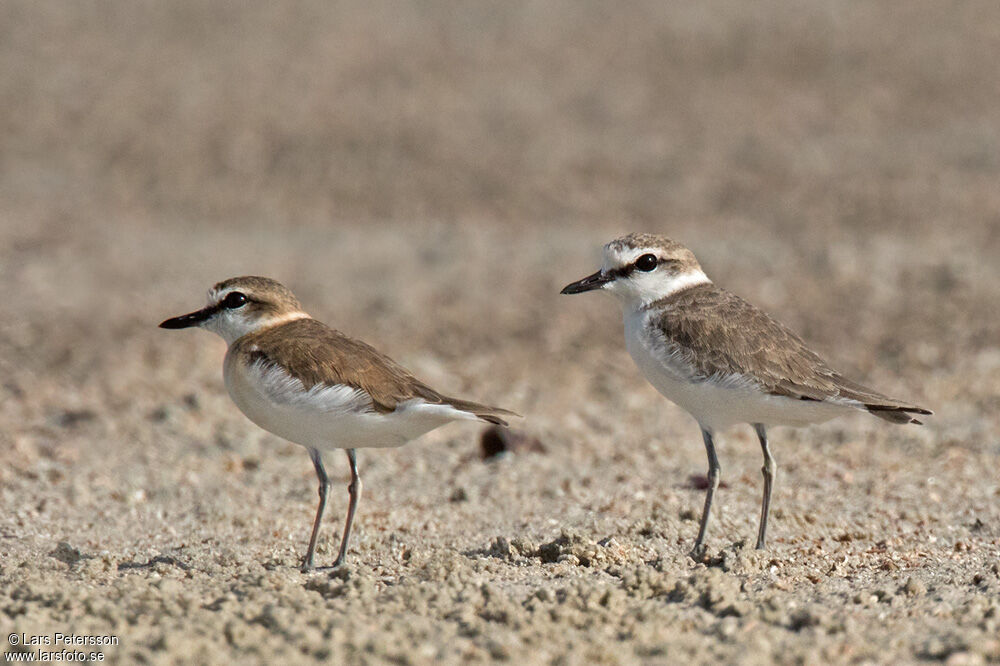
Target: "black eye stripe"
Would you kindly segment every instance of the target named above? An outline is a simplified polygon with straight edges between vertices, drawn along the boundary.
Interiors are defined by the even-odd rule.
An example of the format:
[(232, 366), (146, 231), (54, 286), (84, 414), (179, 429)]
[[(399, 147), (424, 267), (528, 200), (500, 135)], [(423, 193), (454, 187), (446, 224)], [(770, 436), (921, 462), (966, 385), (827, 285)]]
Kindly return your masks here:
[[(635, 262), (629, 264), (607, 271), (606, 276), (612, 280), (620, 278), (629, 278), (637, 269)], [(667, 266), (674, 269), (682, 263), (680, 260), (672, 258), (657, 258), (657, 263), (656, 267)]]
[(615, 269), (613, 269), (607, 273), (609, 278), (614, 279), (625, 277), (627, 277), (631, 274), (634, 269), (634, 265), (630, 265), (632, 264)]
[[(637, 270), (635, 262), (613, 269), (606, 274), (613, 279), (628, 277)], [(657, 267), (669, 265), (671, 268), (675, 268), (682, 263), (680, 260), (671, 258), (657, 258)]]

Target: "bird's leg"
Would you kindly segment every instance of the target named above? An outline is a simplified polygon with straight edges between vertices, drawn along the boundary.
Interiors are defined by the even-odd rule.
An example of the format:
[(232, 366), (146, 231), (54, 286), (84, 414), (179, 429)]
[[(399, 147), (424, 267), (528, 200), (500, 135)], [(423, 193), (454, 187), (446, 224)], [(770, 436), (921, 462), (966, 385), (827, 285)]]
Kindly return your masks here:
[(708, 478), (708, 485), (703, 512), (701, 519), (697, 538), (691, 554), (694, 559), (700, 559), (704, 553), (704, 543), (714, 493), (718, 486), (720, 474), (720, 467), (715, 450), (711, 432), (703, 428), (702, 433), (709, 463)]
[(754, 428), (759, 439), (764, 457), (764, 463), (761, 469), (764, 480), (764, 486), (760, 522), (756, 549), (764, 549), (772, 488), (776, 469), (775, 463), (770, 453), (764, 424), (754, 424)]
[(335, 568), (343, 563), (347, 552), (352, 524), (355, 512), (362, 490), (362, 482), (357, 467), (355, 449), (347, 449), (346, 451), (350, 464), (352, 477), (350, 485), (348, 486), (349, 496), (349, 503), (347, 516), (339, 554), (333, 565)]
[(322, 460), (321, 453), (316, 448), (309, 449), (310, 456), (314, 465), (319, 483), (318, 494), (319, 492), (319, 502), (310, 540), (305, 558), (302, 565), (301, 570), (304, 574), (313, 568), (314, 554), (318, 535), (326, 503), (329, 481)]

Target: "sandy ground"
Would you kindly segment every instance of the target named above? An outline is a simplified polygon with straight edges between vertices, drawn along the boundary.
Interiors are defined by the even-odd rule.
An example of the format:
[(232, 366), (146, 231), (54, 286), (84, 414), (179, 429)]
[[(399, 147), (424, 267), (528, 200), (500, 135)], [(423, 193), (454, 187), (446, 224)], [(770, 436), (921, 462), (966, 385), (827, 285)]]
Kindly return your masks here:
[[(56, 633), (115, 637), (116, 645), (71, 647), (119, 663), (459, 663), (504, 660), (525, 663), (1000, 663), (1000, 160), (999, 13), (995, 3), (636, 3), (629, 7), (572, 3), (196, 3), (3, 3), (0, 14), (0, 264), (0, 635), (51, 644), (4, 646), (4, 652), (61, 650)], [(688, 559), (703, 496), (704, 453), (695, 423), (643, 382), (625, 352), (617, 306), (606, 296), (559, 297), (559, 287), (594, 270), (600, 244), (631, 229), (665, 233), (691, 245), (715, 280), (777, 314), (850, 376), (937, 411), (922, 428), (893, 426), (861, 414), (808, 430), (774, 429), (771, 442), (779, 465), (768, 551), (752, 551), (761, 491), (759, 449), (748, 427), (721, 436), (722, 477), (705, 565)], [(453, 424), (400, 449), (360, 452), (365, 488), (348, 565), (336, 572), (298, 573), (316, 501), (313, 471), (304, 450), (256, 429), (229, 402), (220, 378), (224, 343), (206, 332), (157, 330), (160, 319), (201, 307), (204, 291), (218, 279), (246, 273), (273, 275), (294, 289), (314, 316), (378, 346), (441, 390), (516, 409), (545, 450), (482, 460), (479, 425)], [(328, 455), (334, 487), (318, 555), (321, 564), (335, 557), (346, 501), (347, 461)]]

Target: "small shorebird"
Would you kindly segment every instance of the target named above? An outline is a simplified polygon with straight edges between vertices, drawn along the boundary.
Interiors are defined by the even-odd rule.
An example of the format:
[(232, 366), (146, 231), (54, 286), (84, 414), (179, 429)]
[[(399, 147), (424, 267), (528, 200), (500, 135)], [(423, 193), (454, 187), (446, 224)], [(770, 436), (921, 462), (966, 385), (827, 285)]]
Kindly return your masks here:
[(690, 250), (666, 237), (631, 233), (604, 246), (603, 265), (599, 271), (562, 289), (561, 294), (574, 294), (601, 289), (611, 292), (622, 303), (627, 350), (648, 381), (664, 396), (691, 414), (700, 425), (709, 463), (707, 495), (692, 556), (699, 558), (704, 552), (704, 543), (713, 497), (719, 482), (720, 469), (713, 441), (715, 433), (737, 423), (752, 423), (762, 447), (764, 489), (756, 548), (764, 549), (771, 494), (776, 467), (768, 447), (766, 427), (772, 425), (803, 426), (824, 421), (853, 410), (863, 410), (895, 424), (920, 423), (913, 414), (932, 414), (924, 408), (895, 400), (847, 379), (832, 369), (795, 334), (758, 308), (711, 282)]
[(266, 430), (308, 449), (319, 481), (319, 502), (302, 571), (310, 571), (329, 486), (321, 452), (333, 449), (346, 449), (351, 471), (348, 512), (335, 568), (345, 560), (352, 524), (362, 488), (356, 460), (356, 447), (396, 447), (454, 420), (477, 420), (505, 426), (504, 416), (517, 416), (513, 412), (446, 396), (425, 385), (397, 363), (365, 343), (349, 337), (308, 316), (292, 292), (273, 279), (249, 276), (229, 279), (215, 285), (208, 293), (208, 305), (199, 311), (166, 320), (159, 325), (170, 330), (198, 326), (219, 334), (229, 344), (224, 363), (224, 381), (232, 400), (249, 419)]

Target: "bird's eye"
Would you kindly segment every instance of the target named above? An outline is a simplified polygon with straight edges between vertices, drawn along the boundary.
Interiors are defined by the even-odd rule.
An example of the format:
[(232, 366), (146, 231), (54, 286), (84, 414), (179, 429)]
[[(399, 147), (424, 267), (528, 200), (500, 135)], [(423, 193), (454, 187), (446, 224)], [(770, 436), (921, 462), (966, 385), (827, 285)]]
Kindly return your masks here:
[(241, 307), (246, 304), (248, 300), (246, 295), (240, 292), (235, 291), (228, 293), (221, 303), (222, 307), (228, 309), (236, 309)]
[(657, 266), (658, 261), (655, 255), (651, 254), (644, 254), (637, 259), (634, 264), (636, 268), (641, 271), (648, 272), (654, 270)]

